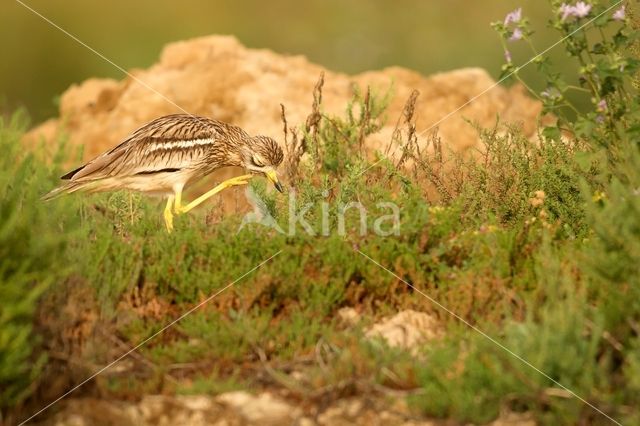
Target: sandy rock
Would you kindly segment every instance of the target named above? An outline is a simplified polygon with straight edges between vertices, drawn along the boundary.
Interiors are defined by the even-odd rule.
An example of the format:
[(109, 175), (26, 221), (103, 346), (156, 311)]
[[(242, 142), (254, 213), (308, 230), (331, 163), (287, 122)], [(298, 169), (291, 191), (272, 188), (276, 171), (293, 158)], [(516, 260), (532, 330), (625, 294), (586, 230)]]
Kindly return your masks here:
[[(158, 63), (147, 69), (133, 70), (125, 80), (91, 79), (71, 87), (61, 96), (60, 119), (48, 122), (32, 130), (25, 139), (32, 140), (40, 136), (49, 141), (65, 129), (68, 133), (72, 144), (84, 144), (86, 157), (92, 157), (116, 144), (143, 123), (165, 114), (183, 112), (204, 115), (237, 124), (252, 134), (264, 134), (281, 140), (280, 103), (285, 104), (290, 125), (301, 125), (309, 113), (312, 97), (311, 93), (320, 73), (326, 72), (322, 108), (326, 113), (342, 115), (355, 85), (362, 87), (370, 86), (378, 93), (385, 93), (393, 82), (393, 95), (387, 112), (388, 122), (379, 135), (373, 135), (366, 143), (371, 150), (386, 147), (405, 102), (412, 90), (417, 89), (421, 93), (416, 106), (417, 130), (423, 131), (437, 124), (445, 144), (459, 150), (475, 145), (478, 140), (475, 132), (462, 118), (476, 120), (485, 127), (493, 125), (498, 114), (503, 120), (523, 122), (526, 133), (535, 134), (535, 119), (541, 108), (539, 103), (526, 97), (520, 88), (508, 89), (497, 85), (484, 70), (474, 68), (458, 70), (426, 77), (412, 71), (397, 67), (350, 76), (329, 71), (301, 56), (285, 56), (266, 50), (247, 49), (231, 36), (210, 36), (170, 44), (165, 47)], [(472, 100), (456, 114), (448, 117), (450, 113)]]
[(346, 326), (355, 326), (361, 320), (361, 315), (354, 308), (350, 307), (342, 307), (337, 312), (337, 316), (340, 323)]
[(389, 346), (402, 348), (410, 350), (422, 343), (437, 338), (441, 335), (441, 330), (438, 323), (435, 318), (425, 313), (409, 310), (405, 310), (370, 327), (366, 332), (366, 336), (371, 339), (384, 339)]
[(236, 412), (227, 408), (209, 396), (181, 396), (147, 395), (137, 402), (132, 402), (86, 398), (71, 399), (65, 402), (65, 408), (43, 423), (58, 426), (110, 425), (129, 426), (169, 426), (178, 425), (201, 426), (223, 426), (242, 425), (246, 424), (245, 420)]
[(300, 414), (298, 410), (281, 400), (266, 392), (258, 395), (254, 395), (244, 391), (236, 391), (234, 392), (228, 392), (218, 396), (215, 400), (226, 405), (240, 413), (242, 417), (252, 424), (271, 425), (288, 424)]
[(412, 416), (408, 408), (405, 403), (395, 404), (391, 401), (375, 401), (358, 398), (345, 398), (335, 402), (321, 413), (317, 417), (317, 424), (321, 426), (347, 426), (356, 425), (369, 426), (374, 425), (397, 426), (435, 426), (439, 423), (428, 420), (410, 420)]
[[(186, 424), (196, 426), (231, 424), (239, 424), (240, 419), (235, 415), (235, 423), (233, 422), (234, 416), (226, 413), (225, 409), (215, 402), (211, 397), (194, 395), (173, 397), (161, 395), (146, 395), (136, 404), (127, 404), (122, 411), (127, 414), (127, 418), (132, 424), (141, 425), (159, 425), (166, 426), (178, 424)], [(220, 421), (225, 417), (233, 423), (228, 423)]]
[(491, 422), (489, 426), (536, 426), (536, 422), (533, 420), (533, 416), (529, 413), (518, 413), (512, 412), (506, 411), (508, 412), (501, 413), (500, 417), (492, 422)]
[(78, 85), (74, 84), (62, 95), (60, 105), (60, 112), (62, 116), (72, 116), (86, 110), (91, 110), (95, 113), (113, 110), (125, 85), (112, 79), (100, 79), (92, 78)]
[(338, 425), (349, 424), (362, 415), (364, 405), (362, 400), (355, 398), (348, 399), (345, 399), (338, 401), (318, 416), (318, 423), (321, 425)]

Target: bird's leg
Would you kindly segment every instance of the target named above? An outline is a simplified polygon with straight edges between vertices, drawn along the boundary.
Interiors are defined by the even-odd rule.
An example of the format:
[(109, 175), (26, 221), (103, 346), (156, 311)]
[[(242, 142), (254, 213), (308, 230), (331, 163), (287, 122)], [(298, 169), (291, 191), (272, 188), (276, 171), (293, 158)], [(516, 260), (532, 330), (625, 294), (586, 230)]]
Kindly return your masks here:
[(181, 206), (176, 203), (175, 210), (179, 213), (186, 213), (217, 193), (227, 188), (234, 186), (247, 184), (252, 175), (248, 174), (246, 175), (238, 176), (227, 180), (221, 183), (206, 193), (197, 198), (185, 206)]
[(172, 208), (174, 200), (174, 195), (169, 195), (168, 198), (166, 206), (164, 212), (164, 217), (166, 226), (168, 233), (171, 233), (173, 229), (173, 217)]
[(173, 206), (173, 210), (175, 214), (179, 214), (181, 213), (182, 203), (182, 197), (181, 199), (182, 193), (182, 187), (174, 187), (174, 191), (175, 199)]

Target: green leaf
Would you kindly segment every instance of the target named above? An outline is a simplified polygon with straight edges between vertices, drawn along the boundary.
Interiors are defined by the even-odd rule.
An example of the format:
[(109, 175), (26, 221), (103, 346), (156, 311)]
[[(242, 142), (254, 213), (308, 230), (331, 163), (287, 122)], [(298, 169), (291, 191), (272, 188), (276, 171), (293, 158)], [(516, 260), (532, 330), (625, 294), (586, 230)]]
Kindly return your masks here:
[(595, 126), (594, 122), (588, 118), (583, 116), (584, 117), (579, 117), (576, 121), (574, 128), (575, 128), (576, 132), (579, 136), (586, 137), (590, 136)]
[(602, 43), (597, 43), (593, 46), (592, 51), (592, 53), (597, 54), (606, 54), (607, 52), (607, 47)]
[(629, 127), (626, 132), (632, 138), (640, 138), (640, 122), (639, 124), (635, 124)]
[(545, 127), (542, 131), (542, 134), (545, 138), (546, 139), (558, 142), (561, 140), (561, 132), (559, 128), (554, 126), (547, 126), (549, 127)]
[(611, 19), (608, 14), (603, 14), (596, 19), (593, 22), (596, 27), (605, 27), (611, 20)]
[(625, 47), (628, 41), (628, 37), (621, 31), (618, 31), (613, 37), (613, 41), (616, 48), (618, 49), (622, 47)]

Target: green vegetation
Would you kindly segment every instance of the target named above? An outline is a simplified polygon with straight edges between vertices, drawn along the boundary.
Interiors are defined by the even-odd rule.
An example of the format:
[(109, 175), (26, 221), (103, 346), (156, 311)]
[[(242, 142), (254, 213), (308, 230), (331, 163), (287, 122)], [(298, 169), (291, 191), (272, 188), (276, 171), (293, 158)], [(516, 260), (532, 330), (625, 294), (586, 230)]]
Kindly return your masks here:
[[(81, 390), (116, 397), (135, 397), (147, 392), (212, 393), (247, 387), (283, 387), (298, 400), (325, 402), (366, 390), (407, 390), (412, 407), (427, 415), (481, 423), (495, 419), (502, 409), (531, 412), (540, 422), (553, 424), (608, 423), (606, 418), (574, 396), (573, 392), (622, 424), (640, 423), (640, 154), (637, 140), (639, 97), (631, 84), (636, 64), (628, 52), (635, 34), (624, 25), (625, 45), (604, 45), (585, 79), (585, 90), (592, 90), (593, 108), (573, 118), (556, 109), (562, 133), (546, 130), (541, 141), (528, 141), (517, 127), (498, 124), (495, 129), (478, 129), (483, 143), (478, 156), (445, 153), (435, 134), (427, 147), (418, 147), (411, 122), (412, 98), (407, 104), (405, 119), (391, 143), (403, 155), (393, 160), (378, 152), (376, 161), (359, 156), (362, 137), (378, 131), (387, 97), (358, 93), (342, 118), (325, 116), (318, 101), (307, 127), (287, 134), (288, 161), (284, 171), (297, 192), (298, 204), (315, 203), (304, 217), (317, 232), (324, 221), (322, 203), (329, 209), (329, 235), (310, 235), (300, 228), (290, 236), (253, 223), (237, 232), (241, 218), (230, 215), (213, 224), (198, 214), (178, 217), (174, 234), (165, 233), (156, 201), (124, 193), (66, 197), (44, 205), (38, 198), (52, 187), (68, 154), (63, 146), (52, 163), (20, 149), (20, 135), (27, 125), (20, 114), (0, 125), (0, 207), (0, 410), (20, 417), (35, 410), (19, 410), (21, 404), (44, 405), (37, 392), (57, 375), (80, 381), (275, 254), (274, 258), (243, 278)], [(443, 338), (424, 345), (414, 355), (363, 339), (363, 329), (377, 318), (403, 309), (414, 309), (436, 315), (448, 331)], [(347, 213), (345, 236), (335, 232), (340, 205), (357, 200), (374, 213), (380, 201), (392, 201), (402, 208), (400, 235), (359, 234), (359, 215)], [(277, 221), (286, 231), (291, 213), (285, 198), (269, 192), (261, 181), (251, 183)], [(430, 302), (406, 283), (432, 298), (509, 349), (510, 353)], [(356, 307), (364, 320), (357, 326), (342, 323), (336, 314), (341, 307)], [(607, 81), (612, 72), (606, 60), (627, 60), (624, 70)], [(360, 255), (358, 250), (395, 272), (403, 282)], [(537, 372), (512, 354), (516, 354), (546, 374)], [(375, 214), (366, 218), (371, 231)]]
[(42, 170), (42, 160), (38, 161), (33, 155), (23, 155), (19, 140), (25, 125), (24, 118), (17, 113), (11, 122), (0, 122), (0, 138), (3, 151), (2, 170), (0, 174), (0, 254), (0, 299), (2, 303), (0, 316), (0, 406), (5, 407), (24, 399), (32, 391), (45, 360), (45, 353), (32, 353), (38, 342), (32, 332), (33, 322), (38, 300), (51, 284), (67, 276), (60, 254), (64, 253), (66, 240), (55, 231), (57, 224), (54, 218), (61, 213), (63, 206), (53, 206), (49, 209), (31, 209), (23, 207), (38, 204), (38, 191), (43, 189), (48, 179), (46, 169)]

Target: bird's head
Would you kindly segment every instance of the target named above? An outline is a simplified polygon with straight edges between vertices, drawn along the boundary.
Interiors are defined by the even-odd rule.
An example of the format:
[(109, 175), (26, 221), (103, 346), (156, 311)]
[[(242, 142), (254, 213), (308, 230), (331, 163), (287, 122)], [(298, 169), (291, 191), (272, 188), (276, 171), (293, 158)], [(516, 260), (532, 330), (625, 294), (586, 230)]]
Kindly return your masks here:
[(276, 172), (277, 167), (281, 164), (284, 156), (282, 150), (274, 139), (264, 136), (257, 136), (250, 139), (246, 145), (243, 154), (243, 166), (253, 174), (258, 174), (266, 176), (274, 185), (279, 192), (283, 192), (283, 188), (278, 179)]

